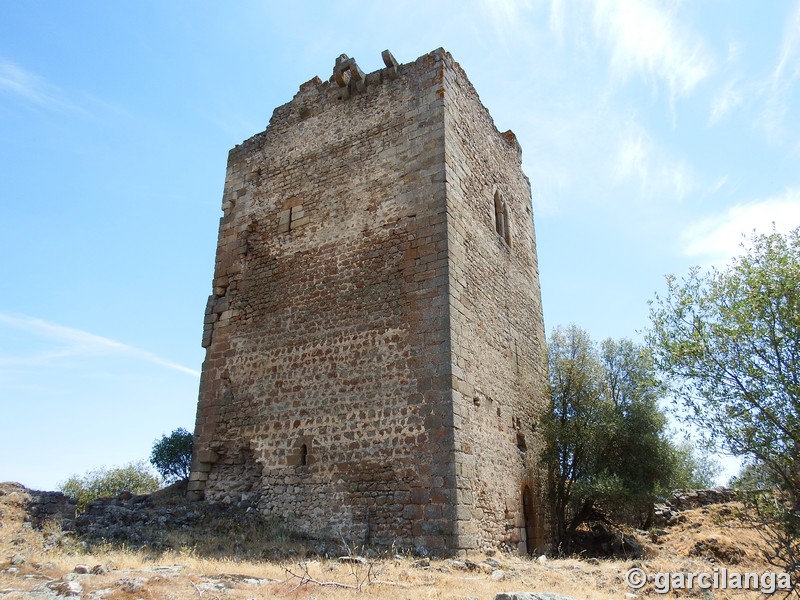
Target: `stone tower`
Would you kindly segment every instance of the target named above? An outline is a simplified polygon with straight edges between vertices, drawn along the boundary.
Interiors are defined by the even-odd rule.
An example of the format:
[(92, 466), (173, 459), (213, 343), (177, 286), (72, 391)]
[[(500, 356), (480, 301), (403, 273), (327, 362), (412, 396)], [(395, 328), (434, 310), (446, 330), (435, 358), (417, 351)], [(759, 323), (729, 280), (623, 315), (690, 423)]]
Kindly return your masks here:
[(546, 404), (546, 355), (529, 182), (521, 169), (521, 149), (511, 130), (500, 134), (461, 67), (441, 48), (409, 64), (399, 65), (387, 50), (382, 54), (386, 68), (365, 75), (351, 57), (339, 56), (330, 81), (308, 80), (290, 102), (275, 109), (267, 129), (234, 148), (229, 154), (213, 286), (206, 310), (203, 343), (207, 350), (201, 379), (190, 493), (193, 498), (246, 504), (292, 521), (296, 529), (315, 537), (414, 548), (446, 554), (504, 544), (522, 552), (541, 549), (544, 543), (539, 456), (542, 444), (537, 424)]

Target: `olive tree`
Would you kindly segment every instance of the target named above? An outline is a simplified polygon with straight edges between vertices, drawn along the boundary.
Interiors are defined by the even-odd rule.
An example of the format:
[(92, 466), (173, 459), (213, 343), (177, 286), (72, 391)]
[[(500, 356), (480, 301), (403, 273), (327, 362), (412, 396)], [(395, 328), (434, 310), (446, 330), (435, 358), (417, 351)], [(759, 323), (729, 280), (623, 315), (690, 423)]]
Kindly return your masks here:
[(548, 345), (551, 409), (545, 420), (546, 458), (549, 469), (551, 502), (554, 519), (555, 536), (562, 549), (569, 551), (578, 527), (583, 523), (599, 516), (598, 512), (639, 525), (646, 525), (656, 496), (669, 488), (677, 465), (675, 448), (668, 436), (665, 416), (658, 404), (664, 390), (656, 377), (653, 361), (648, 350), (628, 340), (615, 341), (608, 338), (598, 347), (585, 331), (573, 325), (566, 328), (556, 328), (551, 334)]
[(796, 564), (800, 554), (797, 540), (800, 528), (800, 232), (799, 227), (786, 235), (775, 232), (765, 235), (753, 235), (743, 249), (725, 268), (704, 272), (696, 268), (681, 280), (673, 276), (667, 277), (667, 291), (651, 303), (649, 340), (654, 348), (658, 366), (667, 375), (686, 419), (728, 452), (758, 465), (777, 486), (780, 496), (767, 504), (783, 508), (769, 513), (770, 526), (780, 534), (773, 538), (773, 558), (777, 564)]

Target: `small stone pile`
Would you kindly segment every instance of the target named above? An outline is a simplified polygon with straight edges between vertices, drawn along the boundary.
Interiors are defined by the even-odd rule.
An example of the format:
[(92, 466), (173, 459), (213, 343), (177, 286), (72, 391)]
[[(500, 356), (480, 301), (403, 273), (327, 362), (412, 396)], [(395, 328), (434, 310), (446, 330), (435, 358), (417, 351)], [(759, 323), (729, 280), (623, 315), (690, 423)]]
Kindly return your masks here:
[(504, 592), (496, 594), (494, 600), (574, 600), (572, 597), (552, 592)]
[(680, 521), (680, 512), (714, 504), (721, 504), (737, 500), (737, 491), (732, 488), (721, 488), (690, 490), (675, 490), (665, 503), (659, 503), (655, 505), (654, 525), (659, 526), (671, 526)]

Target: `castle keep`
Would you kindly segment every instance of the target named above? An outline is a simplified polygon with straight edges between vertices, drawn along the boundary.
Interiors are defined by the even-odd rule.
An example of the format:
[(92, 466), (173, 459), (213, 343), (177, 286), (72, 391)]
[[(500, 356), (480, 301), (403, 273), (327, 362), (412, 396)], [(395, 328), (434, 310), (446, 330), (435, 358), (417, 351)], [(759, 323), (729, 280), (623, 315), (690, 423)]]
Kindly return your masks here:
[(409, 64), (399, 65), (388, 51), (383, 53), (385, 68), (365, 75), (352, 57), (339, 56), (330, 81), (308, 80), (290, 102), (275, 109), (267, 129), (231, 150), (227, 166), (213, 288), (206, 310), (203, 343), (207, 350), (201, 380), (190, 491), (192, 498), (248, 504), (292, 522), (295, 529), (316, 537), (451, 553), (505, 544), (521, 552), (541, 549), (544, 543), (539, 456), (543, 442), (537, 424), (546, 406), (547, 366), (529, 182), (521, 169), (521, 149), (512, 132), (499, 133), (461, 67), (441, 48)]

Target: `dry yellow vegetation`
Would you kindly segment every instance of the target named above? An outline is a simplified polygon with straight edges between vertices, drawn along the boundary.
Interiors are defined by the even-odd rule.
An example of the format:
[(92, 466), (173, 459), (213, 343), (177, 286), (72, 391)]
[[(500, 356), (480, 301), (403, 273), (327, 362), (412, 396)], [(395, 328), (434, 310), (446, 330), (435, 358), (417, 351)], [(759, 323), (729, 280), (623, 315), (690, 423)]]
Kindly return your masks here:
[[(221, 558), (204, 558), (191, 548), (154, 554), (125, 548), (88, 548), (50, 523), (39, 531), (26, 522), (26, 494), (24, 489), (7, 487), (0, 497), (0, 599), (42, 598), (73, 593), (85, 598), (117, 600), (154, 599), (222, 599), (281, 598), (311, 600), (338, 599), (493, 599), (497, 593), (512, 591), (553, 592), (587, 600), (666, 597), (655, 592), (653, 583), (635, 592), (626, 584), (625, 573), (634, 566), (649, 572), (710, 572), (721, 569), (761, 572), (769, 570), (762, 558), (758, 533), (737, 525), (737, 512), (742, 508), (734, 502), (682, 512), (680, 522), (667, 529), (638, 534), (646, 549), (646, 557), (638, 561), (522, 558), (498, 553), (492, 556), (473, 555), (457, 560), (423, 560), (402, 556), (362, 559), (352, 562), (335, 559), (291, 558), (275, 561), (246, 561)], [(763, 597), (758, 592), (739, 590), (713, 590), (714, 600)], [(711, 597), (699, 590), (672, 592), (667, 597)]]

